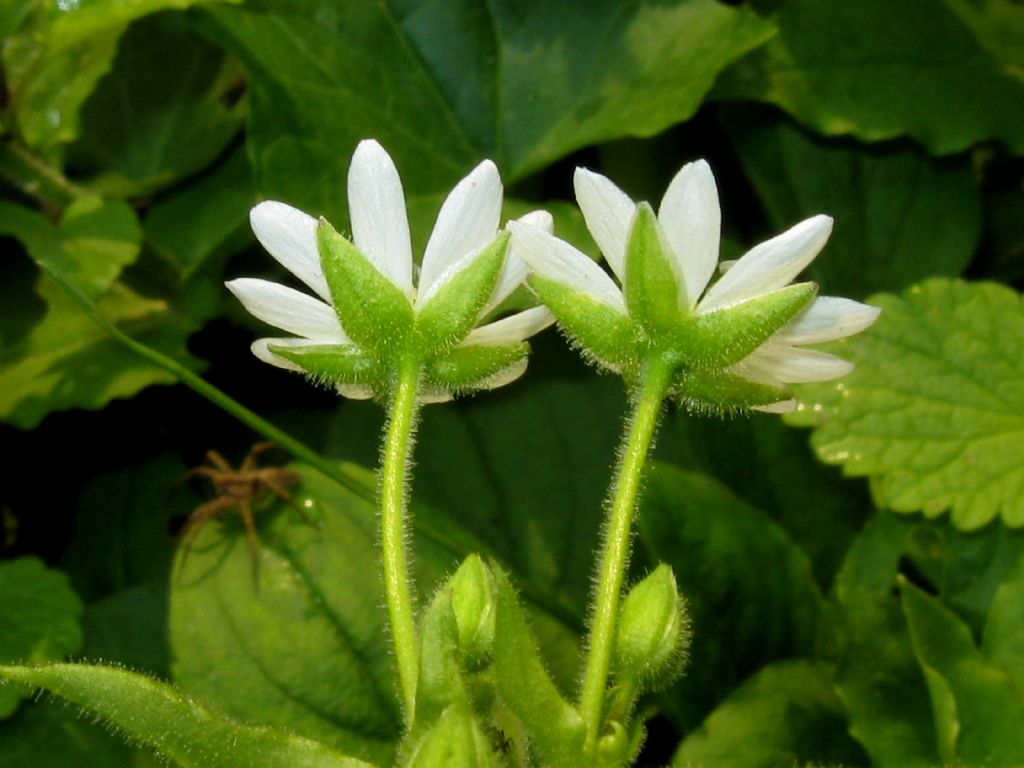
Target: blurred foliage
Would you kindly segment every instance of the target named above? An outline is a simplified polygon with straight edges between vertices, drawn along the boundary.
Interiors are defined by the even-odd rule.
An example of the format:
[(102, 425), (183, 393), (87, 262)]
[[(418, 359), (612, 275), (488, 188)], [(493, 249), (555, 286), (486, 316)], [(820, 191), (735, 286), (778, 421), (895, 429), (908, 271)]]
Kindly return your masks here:
[[(640, 766), (866, 765), (891, 767), (1024, 764), (1024, 524), (1022, 318), (1019, 290), (1024, 284), (1024, 10), (1013, 0), (866, 1), (794, 0), (555, 3), (464, 0), (349, 2), (326, 0), (11, 0), (0, 7), (3, 100), (0, 104), (0, 417), (6, 457), (0, 515), (0, 660), (98, 659), (175, 682), (159, 694), (169, 713), (193, 694), (238, 750), (174, 758), (184, 765), (245, 764), (266, 747), (291, 760), (316, 759), (320, 747), (387, 762), (400, 719), (381, 606), (371, 498), (381, 416), (370, 404), (340, 401), (252, 358), (247, 347), (259, 327), (225, 295), (226, 276), (282, 277), (248, 232), (247, 210), (259, 199), (277, 198), (346, 227), (345, 173), (355, 143), (374, 136), (395, 157), (407, 192), (414, 245), (421, 248), (445, 191), (484, 156), (496, 160), (507, 187), (506, 216), (550, 207), (559, 234), (597, 255), (570, 200), (574, 165), (605, 171), (634, 196), (655, 199), (683, 162), (708, 157), (722, 191), (726, 258), (816, 212), (836, 217), (833, 239), (809, 272), (827, 293), (867, 298), (885, 310), (875, 329), (836, 346), (858, 366), (844, 381), (801, 388), (801, 410), (784, 423), (766, 415), (720, 422), (667, 413), (642, 504), (632, 578), (669, 562), (691, 607), (695, 632), (688, 675), (640, 704), (652, 719)], [(571, 697), (607, 478), (626, 402), (618, 381), (595, 375), (552, 333), (537, 339), (528, 376), (508, 389), (424, 411), (415, 464), (416, 568), (426, 597), (472, 551), (499, 562), (519, 591), (555, 687)], [(90, 312), (280, 424), (328, 458), (348, 461), (349, 490), (302, 464), (296, 494), (315, 526), (278, 501), (257, 505), (260, 566), (255, 580), (240, 519), (229, 511), (203, 529), (184, 563), (173, 561), (182, 523), (210, 492), (183, 477), (212, 447), (239, 458), (258, 437), (109, 335)], [(0, 687), (0, 767), (151, 767), (157, 758), (49, 703), (20, 701), (27, 688)], [(58, 681), (79, 702), (133, 677), (75, 678), (72, 670)], [(132, 735), (128, 709), (99, 714)]]

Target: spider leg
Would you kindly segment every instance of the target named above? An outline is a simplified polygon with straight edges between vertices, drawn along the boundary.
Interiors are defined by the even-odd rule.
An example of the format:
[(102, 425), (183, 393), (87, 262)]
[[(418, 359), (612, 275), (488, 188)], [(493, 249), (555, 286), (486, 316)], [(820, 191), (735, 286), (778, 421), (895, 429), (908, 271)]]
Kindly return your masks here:
[(205, 460), (210, 464), (214, 465), (215, 468), (228, 473), (235, 471), (217, 450), (209, 450), (205, 456)]
[(236, 503), (233, 499), (225, 497), (219, 497), (203, 504), (193, 510), (187, 519), (179, 537), (179, 546), (182, 550), (182, 554), (178, 564), (178, 576), (183, 572), (187, 558), (196, 539), (206, 523), (224, 511), (232, 507)]
[(261, 481), (265, 488), (266, 488), (288, 504), (300, 517), (305, 523), (315, 528), (319, 527), (305, 512), (299, 504), (295, 500), (293, 496), (278, 480), (264, 476)]
[(240, 471), (245, 472), (257, 469), (257, 459), (260, 454), (272, 448), (276, 447), (275, 443), (271, 441), (264, 441), (254, 445), (244, 459), (240, 467)]
[(251, 507), (248, 500), (240, 500), (238, 504), (245, 527), (252, 568), (254, 587), (258, 587), (259, 559), (259, 542), (255, 527), (255, 523)]

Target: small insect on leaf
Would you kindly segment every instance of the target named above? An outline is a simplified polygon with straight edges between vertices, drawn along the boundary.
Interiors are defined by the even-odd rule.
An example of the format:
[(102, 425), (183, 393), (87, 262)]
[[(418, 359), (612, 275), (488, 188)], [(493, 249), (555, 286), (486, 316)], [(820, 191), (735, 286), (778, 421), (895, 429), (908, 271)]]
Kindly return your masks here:
[(245, 528), (252, 566), (254, 582), (258, 580), (259, 541), (252, 507), (274, 496), (289, 504), (307, 524), (314, 525), (295, 500), (288, 489), (300, 481), (298, 473), (283, 467), (260, 467), (258, 461), (260, 455), (275, 446), (271, 441), (255, 444), (238, 467), (232, 467), (221, 454), (213, 450), (207, 452), (204, 464), (188, 471), (183, 479), (198, 477), (207, 478), (215, 493), (215, 497), (195, 508), (188, 516), (179, 535), (180, 545), (183, 549), (178, 568), (180, 574), (183, 570), (192, 546), (207, 523), (233, 510), (240, 515)]

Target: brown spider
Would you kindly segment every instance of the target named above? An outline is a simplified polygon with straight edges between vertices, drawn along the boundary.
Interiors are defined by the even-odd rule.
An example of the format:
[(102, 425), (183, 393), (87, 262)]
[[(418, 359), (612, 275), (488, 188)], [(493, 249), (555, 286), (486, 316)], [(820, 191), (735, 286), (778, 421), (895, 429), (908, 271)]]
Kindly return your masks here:
[(296, 503), (287, 489), (301, 479), (297, 473), (281, 467), (258, 467), (258, 456), (275, 445), (271, 442), (262, 442), (253, 446), (236, 470), (217, 451), (209, 450), (205, 457), (206, 464), (189, 470), (183, 479), (199, 476), (209, 479), (218, 496), (193, 510), (187, 518), (180, 534), (183, 550), (178, 573), (183, 571), (185, 562), (196, 539), (206, 524), (234, 507), (239, 511), (245, 526), (254, 579), (258, 576), (259, 544), (251, 505), (271, 494), (290, 504), (307, 523), (312, 523)]

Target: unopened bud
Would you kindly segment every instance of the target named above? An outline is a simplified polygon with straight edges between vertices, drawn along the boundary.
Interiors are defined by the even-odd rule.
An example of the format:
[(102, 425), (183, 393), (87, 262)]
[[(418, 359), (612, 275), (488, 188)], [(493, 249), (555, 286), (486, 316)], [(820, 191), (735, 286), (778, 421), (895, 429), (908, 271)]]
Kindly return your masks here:
[(493, 647), (495, 631), (495, 606), (493, 581), (489, 570), (480, 557), (474, 554), (466, 558), (451, 580), (453, 610), (457, 627), (459, 649), (468, 665), (475, 668), (483, 667), (490, 659)]
[(679, 595), (673, 573), (669, 566), (662, 564), (643, 580), (632, 588), (622, 605), (618, 625), (615, 652), (616, 674), (623, 679), (649, 683), (656, 679), (669, 679), (680, 666), (689, 644), (690, 634), (685, 608), (685, 602)]

